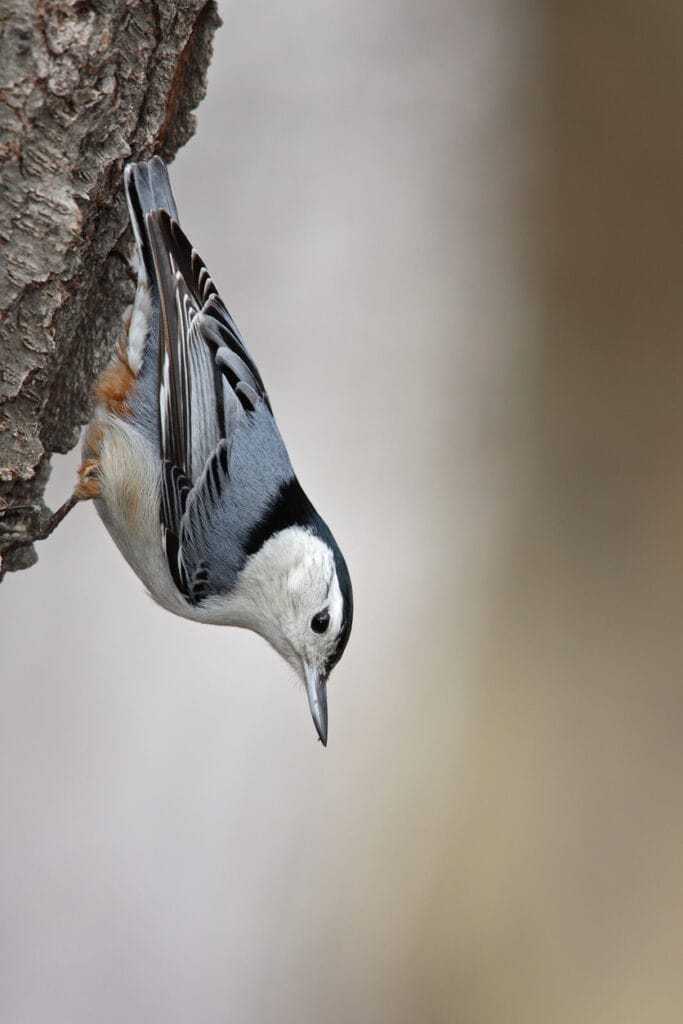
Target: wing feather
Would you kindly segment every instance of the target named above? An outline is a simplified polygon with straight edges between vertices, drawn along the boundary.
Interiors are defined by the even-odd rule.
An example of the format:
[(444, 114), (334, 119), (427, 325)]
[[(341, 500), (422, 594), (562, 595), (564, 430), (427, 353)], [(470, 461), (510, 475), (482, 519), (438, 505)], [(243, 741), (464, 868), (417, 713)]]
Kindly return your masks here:
[(228, 590), (246, 559), (246, 539), (292, 472), (261, 377), (234, 321), (217, 292), (206, 267), (178, 225), (165, 209), (147, 211), (144, 222), (159, 301), (158, 334), (158, 402), (160, 455), (163, 467), (160, 518), (163, 545), (174, 582), (190, 603), (197, 604), (211, 594)]

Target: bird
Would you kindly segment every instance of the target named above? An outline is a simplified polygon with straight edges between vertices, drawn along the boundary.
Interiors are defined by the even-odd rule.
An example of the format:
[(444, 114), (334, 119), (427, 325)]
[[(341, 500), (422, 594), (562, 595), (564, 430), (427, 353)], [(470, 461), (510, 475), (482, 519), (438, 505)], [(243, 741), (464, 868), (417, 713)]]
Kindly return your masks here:
[(125, 559), (157, 603), (174, 614), (203, 623), (248, 628), (263, 637), (292, 667), (304, 685), (317, 735), (325, 747), (328, 739), (327, 681), (348, 644), (353, 618), (353, 591), (348, 567), (334, 536), (307, 496), (294, 471), (259, 370), (203, 261), (181, 228), (166, 164), (156, 155), (148, 161), (129, 163), (124, 170), (124, 187), (135, 242), (137, 286), (121, 343), (94, 387), (94, 411), (84, 436), (78, 483), (68, 504), (93, 499), (99, 516)]

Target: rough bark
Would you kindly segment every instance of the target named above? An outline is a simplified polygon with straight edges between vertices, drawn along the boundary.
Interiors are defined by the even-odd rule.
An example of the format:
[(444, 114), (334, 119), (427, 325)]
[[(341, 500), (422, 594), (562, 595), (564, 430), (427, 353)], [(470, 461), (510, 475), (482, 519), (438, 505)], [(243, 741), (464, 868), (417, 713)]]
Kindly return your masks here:
[[(192, 110), (203, 96), (214, 31), (220, 23), (212, 0), (0, 0), (0, 549), (35, 525), (36, 512), (2, 513), (8, 507), (34, 505), (44, 514), (42, 496), (49, 473), (50, 453), (72, 449), (89, 414), (91, 384), (112, 353), (133, 288), (124, 258), (130, 239), (122, 187), (124, 162), (158, 153), (168, 161), (195, 130)], [(25, 568), (37, 560), (33, 547), (25, 546), (7, 553), (2, 569)]]

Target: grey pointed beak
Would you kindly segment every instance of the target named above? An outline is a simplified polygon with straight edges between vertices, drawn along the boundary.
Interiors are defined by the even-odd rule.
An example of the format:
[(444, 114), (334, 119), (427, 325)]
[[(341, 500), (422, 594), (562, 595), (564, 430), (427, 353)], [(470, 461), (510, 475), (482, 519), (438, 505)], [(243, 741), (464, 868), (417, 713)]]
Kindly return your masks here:
[(315, 666), (304, 663), (307, 693), (309, 705), (315, 726), (322, 744), (326, 747), (328, 730), (326, 677), (321, 677)]

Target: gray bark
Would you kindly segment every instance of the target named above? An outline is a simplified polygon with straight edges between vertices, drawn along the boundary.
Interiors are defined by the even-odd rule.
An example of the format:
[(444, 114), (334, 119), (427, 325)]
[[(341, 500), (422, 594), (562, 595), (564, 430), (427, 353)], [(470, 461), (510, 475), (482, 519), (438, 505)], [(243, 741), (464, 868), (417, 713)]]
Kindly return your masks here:
[[(72, 449), (89, 414), (92, 382), (111, 356), (133, 288), (126, 265), (118, 254), (129, 251), (130, 238), (122, 186), (124, 162), (158, 153), (168, 161), (195, 130), (192, 110), (203, 96), (214, 31), (220, 23), (214, 0), (12, 0), (4, 11), (0, 2), (0, 551), (35, 526), (36, 513), (2, 514), (7, 507), (36, 505), (45, 514), (42, 496), (49, 473), (50, 453)], [(3, 570), (25, 568), (37, 560), (33, 547), (25, 546), (6, 553)]]

